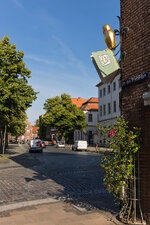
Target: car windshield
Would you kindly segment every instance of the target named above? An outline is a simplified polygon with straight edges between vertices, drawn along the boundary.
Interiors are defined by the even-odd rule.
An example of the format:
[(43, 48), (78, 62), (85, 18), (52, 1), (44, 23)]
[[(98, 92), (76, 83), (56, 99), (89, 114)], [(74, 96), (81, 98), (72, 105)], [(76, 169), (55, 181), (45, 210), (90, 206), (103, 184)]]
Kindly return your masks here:
[(64, 141), (60, 141), (57, 143), (61, 144), (64, 144)]

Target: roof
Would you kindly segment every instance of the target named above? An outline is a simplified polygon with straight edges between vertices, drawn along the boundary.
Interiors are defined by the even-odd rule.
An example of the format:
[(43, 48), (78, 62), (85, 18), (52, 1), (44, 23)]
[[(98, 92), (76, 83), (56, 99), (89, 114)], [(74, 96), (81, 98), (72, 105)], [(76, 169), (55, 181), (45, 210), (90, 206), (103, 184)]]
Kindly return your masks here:
[(97, 112), (98, 108), (98, 103), (92, 103), (88, 102), (87, 104), (83, 105), (82, 105), (81, 109), (84, 110), (90, 111), (88, 110), (94, 110), (95, 111), (96, 110)]
[(84, 103), (88, 101), (88, 99), (83, 99), (80, 97), (76, 98), (71, 98), (73, 104), (74, 104), (78, 107), (80, 108), (82, 105)]
[(89, 99), (88, 102), (94, 103), (98, 103), (98, 98), (93, 97)]
[(33, 133), (38, 131), (39, 129), (39, 127), (33, 126), (32, 125), (32, 129)]
[(92, 110), (97, 111), (98, 109), (98, 98), (92, 97), (89, 99), (83, 99), (80, 97), (76, 98), (72, 98), (72, 103), (75, 104), (75, 105), (83, 110), (88, 110), (86, 111)]
[(103, 85), (103, 82), (101, 81), (95, 86), (98, 87), (100, 86)]

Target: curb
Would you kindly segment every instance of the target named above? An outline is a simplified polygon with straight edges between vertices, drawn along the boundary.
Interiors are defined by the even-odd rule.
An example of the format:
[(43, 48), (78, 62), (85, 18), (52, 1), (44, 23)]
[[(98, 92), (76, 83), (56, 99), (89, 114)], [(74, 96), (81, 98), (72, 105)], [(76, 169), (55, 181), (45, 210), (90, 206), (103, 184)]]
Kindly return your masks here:
[(11, 210), (13, 210), (25, 207), (38, 205), (50, 203), (55, 203), (60, 201), (61, 200), (57, 200), (52, 198), (48, 198), (46, 199), (42, 199), (30, 201), (21, 202), (12, 204), (4, 205), (5, 206), (0, 206), (0, 213), (3, 212)]

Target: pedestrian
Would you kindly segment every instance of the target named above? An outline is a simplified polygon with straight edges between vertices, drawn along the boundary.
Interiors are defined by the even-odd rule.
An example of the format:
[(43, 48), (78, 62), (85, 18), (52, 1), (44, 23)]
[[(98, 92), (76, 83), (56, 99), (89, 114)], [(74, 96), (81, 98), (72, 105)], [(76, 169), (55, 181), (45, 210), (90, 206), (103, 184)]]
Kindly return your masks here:
[(98, 143), (96, 143), (95, 147), (95, 151), (98, 152)]

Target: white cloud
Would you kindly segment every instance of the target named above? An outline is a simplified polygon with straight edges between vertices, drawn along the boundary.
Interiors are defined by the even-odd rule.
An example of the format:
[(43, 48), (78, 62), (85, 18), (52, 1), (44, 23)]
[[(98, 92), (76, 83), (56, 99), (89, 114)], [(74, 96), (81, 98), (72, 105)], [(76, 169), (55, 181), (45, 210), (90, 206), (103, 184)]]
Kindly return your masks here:
[(60, 27), (62, 26), (63, 22), (54, 16), (53, 17), (52, 12), (45, 10), (47, 9), (41, 8), (40, 9), (38, 13), (38, 15), (41, 21), (43, 21), (45, 25), (46, 24), (48, 26), (47, 29), (50, 27), (54, 29), (55, 30), (56, 30)]
[(61, 39), (54, 35), (52, 37), (59, 45), (60, 46), (63, 53), (67, 58), (68, 60), (66, 62), (67, 65), (73, 66), (79, 70), (82, 74), (83, 75), (87, 76), (88, 72), (87, 65), (84, 64), (83, 61), (76, 57), (73, 52)]
[(25, 55), (25, 59), (26, 58), (33, 60), (37, 62), (39, 62), (51, 65), (52, 64), (54, 64), (54, 62), (50, 60), (48, 60), (44, 58), (38, 57), (40, 56), (30, 55)]
[(18, 7), (23, 9), (24, 7), (22, 3), (18, 0), (12, 0), (13, 3)]

